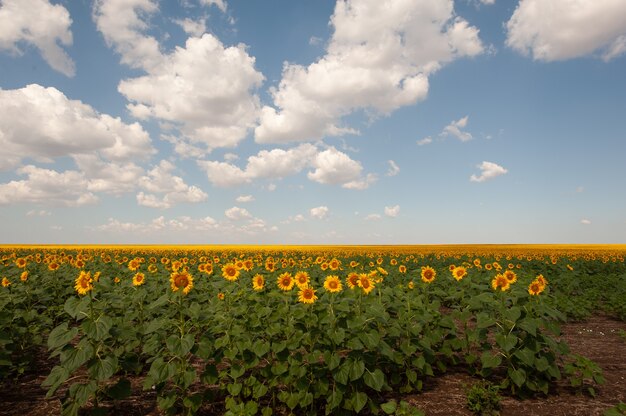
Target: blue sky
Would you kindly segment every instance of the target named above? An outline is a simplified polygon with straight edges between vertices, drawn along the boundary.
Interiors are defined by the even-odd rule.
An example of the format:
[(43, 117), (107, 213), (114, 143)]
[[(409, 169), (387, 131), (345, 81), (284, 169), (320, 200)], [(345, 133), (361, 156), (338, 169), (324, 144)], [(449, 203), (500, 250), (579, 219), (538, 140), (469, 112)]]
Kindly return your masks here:
[(626, 3), (604, 0), (520, 0), (323, 1), (287, 0), (259, 1), (237, 0), (0, 0), (0, 243), (303, 244), (592, 243), (626, 243), (626, 133)]

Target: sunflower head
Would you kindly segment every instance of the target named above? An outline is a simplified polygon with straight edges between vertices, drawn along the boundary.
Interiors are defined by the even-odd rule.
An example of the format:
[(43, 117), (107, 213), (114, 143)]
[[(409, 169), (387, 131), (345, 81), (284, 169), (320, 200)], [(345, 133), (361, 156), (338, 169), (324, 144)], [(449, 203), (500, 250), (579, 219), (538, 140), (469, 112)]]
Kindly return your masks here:
[(239, 278), (240, 274), (240, 272), (236, 265), (232, 263), (226, 263), (222, 268), (222, 275), (226, 280), (231, 281), (235, 281)]
[(193, 287), (193, 277), (186, 271), (182, 271), (178, 272), (174, 271), (170, 276), (171, 289), (176, 293), (180, 289), (184, 295), (188, 294)]
[(529, 294), (533, 296), (536, 296), (543, 292), (545, 286), (541, 285), (542, 284), (535, 280), (529, 285), (528, 290)]
[(309, 284), (310, 278), (309, 274), (305, 271), (298, 271), (295, 275), (294, 277), (296, 285), (300, 288), (307, 287)]
[(465, 267), (461, 266), (457, 267), (455, 267), (452, 271), (452, 276), (458, 281), (462, 280), (467, 274), (467, 270)]
[(265, 280), (264, 276), (260, 274), (256, 274), (252, 279), (253, 288), (255, 291), (259, 291), (263, 290), (265, 284)]
[(280, 290), (286, 291), (290, 291), (293, 287), (295, 283), (295, 281), (291, 274), (289, 272), (285, 272), (285, 273), (280, 274), (278, 278), (277, 279), (277, 284)]
[(314, 303), (318, 298), (315, 294), (316, 290), (310, 287), (303, 287), (305, 288), (300, 288), (300, 289), (298, 293), (298, 299), (301, 303), (310, 304)]
[(23, 271), (20, 276), (20, 280), (22, 281), (26, 281), (28, 278), (29, 272), (27, 271)]
[(351, 289), (353, 289), (358, 286), (359, 274), (354, 272), (350, 273), (349, 273), (346, 279), (347, 286)]
[(424, 266), (421, 270), (421, 278), (423, 282), (428, 283), (432, 283), (434, 280), (436, 276), (436, 272), (432, 267), (428, 266)]
[(336, 293), (341, 291), (342, 289), (342, 284), (338, 276), (334, 275), (331, 275), (327, 276), (324, 282), (324, 289), (329, 292), (332, 293)]
[(508, 279), (502, 274), (497, 274), (492, 280), (491, 284), (493, 289), (496, 290), (507, 291), (510, 287), (510, 283)]
[(3, 287), (9, 287), (11, 284), (10, 280), (6, 277), (3, 277), (2, 279), (2, 283), (1, 283)]
[(134, 286), (140, 286), (144, 284), (145, 282), (145, 277), (144, 273), (138, 272), (133, 277), (132, 282)]
[(503, 273), (505, 277), (506, 277), (510, 284), (515, 283), (517, 280), (517, 276), (515, 272), (511, 270), (507, 270)]
[(371, 279), (370, 281), (370, 276), (367, 274), (363, 273), (358, 275), (358, 286), (362, 289), (365, 294), (369, 294), (374, 288), (374, 283)]
[(75, 282), (75, 289), (79, 295), (86, 295), (89, 291), (93, 290), (93, 280), (91, 276), (90, 272), (85, 272), (83, 269), (80, 273)]

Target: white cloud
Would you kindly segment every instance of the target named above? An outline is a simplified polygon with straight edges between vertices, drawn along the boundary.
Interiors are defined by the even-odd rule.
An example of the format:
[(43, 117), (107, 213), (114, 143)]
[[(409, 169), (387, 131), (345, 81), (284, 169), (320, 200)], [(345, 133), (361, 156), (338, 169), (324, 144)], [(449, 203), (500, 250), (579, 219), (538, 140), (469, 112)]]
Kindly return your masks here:
[(60, 4), (53, 5), (47, 0), (3, 0), (0, 4), (0, 50), (7, 50), (16, 54), (22, 53), (18, 46), (22, 42), (34, 45), (39, 51), (46, 62), (55, 70), (71, 77), (75, 75), (75, 64), (60, 45), (70, 46), (73, 40), (70, 28), (72, 22), (68, 10)]
[(400, 206), (398, 205), (394, 205), (396, 206), (386, 207), (384, 208), (384, 212), (386, 216), (394, 218), (398, 216), (400, 211)]
[(200, 3), (205, 5), (208, 6), (214, 5), (219, 8), (222, 12), (226, 12), (227, 7), (227, 3), (223, 0), (200, 0)]
[(481, 171), (480, 177), (475, 175), (476, 174), (472, 174), (469, 181), (476, 182), (483, 182), (487, 180), (492, 179), (498, 176), (506, 174), (508, 170), (497, 164), (492, 162), (484, 161), (481, 164), (477, 166)]
[(320, 207), (311, 208), (310, 211), (310, 216), (317, 219), (322, 219), (326, 218), (329, 214), (329, 208), (326, 206), (318, 206)]
[(491, 5), (495, 4), (495, 0), (480, 0), (480, 4), (481, 3), (485, 5)]
[(80, 155), (74, 155), (73, 158), (80, 170), (88, 181), (87, 187), (89, 191), (96, 192), (103, 192), (113, 194), (119, 194), (133, 191), (137, 188), (137, 183), (144, 173), (142, 168), (131, 162), (118, 163), (106, 161), (97, 155), (93, 154), (87, 155), (82, 154)]
[(380, 220), (382, 215), (373, 213), (374, 214), (370, 214), (365, 217), (365, 220), (371, 221)]
[(308, 178), (313, 181), (324, 184), (346, 184), (355, 181), (359, 179), (362, 171), (362, 167), (360, 163), (352, 159), (346, 154), (339, 151), (333, 147), (318, 153), (313, 161), (312, 166), (316, 169), (308, 174)]
[(433, 140), (432, 137), (429, 136), (417, 141), (417, 145), (420, 146), (426, 145), (432, 143)]
[(584, 187), (582, 186), (578, 186), (575, 191), (576, 193), (580, 193), (584, 192)]
[(77, 100), (71, 100), (58, 90), (52, 87), (46, 88), (36, 84), (30, 84), (23, 88), (14, 90), (0, 90), (0, 146), (3, 150), (3, 159), (0, 163), (0, 170), (15, 167), (25, 157), (45, 159), (71, 155), (88, 155), (96, 152), (113, 161), (127, 161), (133, 159), (145, 159), (155, 152), (152, 146), (148, 133), (137, 123), (125, 124), (120, 119), (96, 112), (92, 107)]
[(223, 157), (225, 161), (230, 162), (231, 162), (238, 159), (240, 157), (236, 154), (232, 153), (225, 153)]
[(395, 176), (400, 172), (400, 168), (398, 166), (393, 160), (388, 160), (389, 166), (389, 168), (386, 175), (392, 177), (390, 176)]
[(460, 130), (463, 129), (467, 126), (468, 119), (468, 115), (456, 121), (453, 121), (445, 127), (440, 135), (443, 136), (451, 135), (457, 138), (463, 142), (471, 140), (473, 136), (468, 132)]
[(521, 0), (511, 18), (507, 23), (507, 45), (525, 55), (531, 55), (536, 60), (551, 61), (562, 60), (585, 56), (603, 50), (603, 59), (607, 61), (626, 52), (626, 24), (624, 18), (626, 14), (626, 2), (619, 0), (598, 0), (592, 1), (570, 0)]
[[(94, 16), (98, 28), (103, 34), (108, 44), (120, 53), (122, 63), (144, 70), (146, 75), (120, 81), (118, 91), (130, 101), (127, 106), (132, 115), (140, 119), (154, 118), (166, 122), (179, 129), (183, 136), (176, 139), (186, 144), (190, 142), (204, 144), (209, 152), (213, 148), (234, 146), (246, 136), (248, 130), (256, 125), (260, 105), (258, 96), (250, 92), (260, 86), (264, 78), (254, 67), (255, 59), (247, 54), (245, 45), (226, 47), (212, 34), (205, 33), (200, 37), (189, 37), (184, 47), (177, 47), (169, 54), (163, 54), (156, 39), (146, 34), (149, 28), (146, 17), (158, 11), (156, 0), (98, 0), (94, 8)], [(202, 29), (201, 22), (183, 21), (182, 26), (197, 35)], [(222, 10), (227, 10), (224, 1), (204, 1), (206, 5), (214, 4)], [(184, 152), (190, 150), (183, 145), (174, 149)]]
[(242, 203), (246, 203), (251, 202), (255, 200), (253, 196), (251, 195), (241, 195), (236, 198), (236, 202)]
[(267, 186), (267, 190), (271, 192), (275, 191), (277, 189), (277, 185), (273, 183), (272, 183)]
[(18, 169), (17, 174), (26, 175), (27, 179), (0, 184), (0, 205), (5, 205), (19, 203), (33, 203), (72, 206), (81, 206), (97, 202), (97, 197), (88, 190), (88, 182), (82, 173), (75, 171), (58, 172), (53, 170), (43, 169), (28, 165)]
[(229, 219), (235, 221), (252, 218), (252, 215), (244, 208), (242, 208), (235, 206), (225, 211), (225, 216)]
[(38, 216), (43, 217), (52, 215), (50, 211), (42, 210), (36, 210), (32, 209), (34, 210), (29, 210), (26, 214), (26, 216), (32, 217), (33, 216)]
[(270, 89), (274, 106), (263, 106), (260, 125), (255, 129), (255, 140), (260, 143), (282, 143), (291, 141), (316, 140), (326, 136), (335, 136), (357, 132), (341, 123), (341, 118), (362, 108), (375, 114), (388, 114), (396, 109), (424, 99), (428, 92), (428, 76), (445, 64), (459, 57), (478, 55), (484, 50), (478, 35), (478, 29), (472, 27), (463, 19), (454, 15), (452, 0), (438, 0), (383, 2), (376, 0), (349, 0), (337, 2), (331, 21), (334, 31), (324, 56), (307, 67), (288, 63), (284, 65), (282, 79), (277, 88)]
[(197, 37), (199, 37), (206, 33), (206, 19), (201, 19), (195, 20), (188, 18), (183, 19), (177, 19), (173, 21), (182, 28), (186, 34)]
[(587, 219), (583, 219), (579, 222), (581, 222), (581, 224), (586, 225), (590, 225), (592, 223), (591, 220)]
[(249, 92), (261, 85), (264, 76), (254, 69), (255, 59), (247, 54), (244, 44), (225, 48), (217, 38), (210, 34), (205, 34), (200, 38), (189, 38), (184, 48), (178, 46), (172, 54), (164, 56), (160, 64), (148, 70), (148, 75), (121, 81), (118, 88), (119, 92), (130, 101), (128, 108), (133, 115), (140, 119), (156, 118), (176, 124), (184, 136), (194, 143), (201, 143), (209, 149), (234, 146), (247, 135), (247, 130), (255, 126), (260, 105), (258, 96)]
[[(175, 167), (172, 163), (163, 159), (160, 163), (139, 179), (138, 185), (152, 194), (147, 194), (140, 192), (137, 196), (137, 204), (149, 207), (165, 209), (170, 207), (177, 203), (183, 202), (194, 203), (205, 201), (208, 195), (199, 188), (195, 186), (188, 186), (181, 177), (172, 174)], [(161, 200), (153, 193), (155, 193), (164, 194)]]
[(362, 167), (360, 163), (352, 159), (346, 154), (332, 147), (320, 152), (311, 144), (305, 143), (287, 150), (280, 149), (264, 150), (259, 151), (257, 155), (250, 156), (244, 169), (230, 163), (214, 161), (198, 161), (198, 166), (205, 171), (210, 182), (216, 186), (229, 187), (240, 185), (261, 178), (278, 179), (294, 175), (309, 167), (315, 170), (308, 172), (308, 179), (324, 184), (337, 184), (350, 189), (364, 189), (377, 179), (372, 173), (361, 178)]

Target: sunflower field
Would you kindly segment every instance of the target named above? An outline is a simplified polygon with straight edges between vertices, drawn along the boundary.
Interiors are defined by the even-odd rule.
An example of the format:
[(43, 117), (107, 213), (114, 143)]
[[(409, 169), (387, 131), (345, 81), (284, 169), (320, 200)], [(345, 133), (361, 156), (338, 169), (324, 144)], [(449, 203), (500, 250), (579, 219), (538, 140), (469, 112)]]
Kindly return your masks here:
[[(115, 414), (118, 404), (138, 390), (155, 393), (158, 408), (165, 414), (192, 414), (209, 409), (211, 414), (251, 415), (292, 414), (395, 414), (397, 397), (420, 392), (427, 380), (459, 366), (477, 378), (496, 383), (510, 395), (525, 397), (549, 393), (551, 384), (571, 375), (569, 348), (559, 337), (562, 322), (582, 319), (598, 311), (626, 321), (626, 248), (622, 246), (511, 246), (255, 247), (111, 246), (26, 247), (0, 246), (0, 381), (17, 380), (37, 366), (42, 355), (51, 368), (43, 384), (50, 396), (62, 399), (63, 414), (74, 415), (85, 411)], [(591, 384), (602, 384), (602, 371), (590, 371)], [(576, 356), (582, 370), (593, 368), (593, 362)]]

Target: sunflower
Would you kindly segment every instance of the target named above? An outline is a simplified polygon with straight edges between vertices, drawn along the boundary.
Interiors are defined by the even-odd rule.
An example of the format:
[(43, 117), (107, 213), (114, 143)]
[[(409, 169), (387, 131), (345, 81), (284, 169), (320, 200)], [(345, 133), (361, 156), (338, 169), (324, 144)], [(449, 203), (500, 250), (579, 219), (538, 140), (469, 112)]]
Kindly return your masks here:
[(503, 273), (505, 277), (506, 277), (510, 284), (512, 284), (516, 282), (517, 280), (517, 276), (515, 272), (511, 270), (507, 270)]
[(350, 267), (353, 268), (357, 267), (359, 263), (353, 260), (350, 263)]
[(329, 268), (334, 271), (338, 270), (341, 264), (341, 262), (335, 258), (333, 258), (329, 263)]
[(311, 304), (315, 302), (318, 298), (315, 294), (316, 291), (313, 288), (309, 287), (304, 287), (299, 289), (298, 296), (298, 300), (303, 303), (307, 304)]
[(187, 295), (193, 287), (193, 277), (186, 271), (182, 271), (180, 272), (174, 272), (170, 275), (171, 289), (175, 292), (181, 289), (183, 294)]
[(58, 263), (53, 261), (54, 262), (49, 263), (48, 265), (48, 269), (51, 271), (55, 271), (60, 267)]
[(235, 264), (231, 263), (226, 263), (222, 268), (222, 275), (226, 280), (231, 281), (235, 281), (239, 278), (240, 274), (240, 273)]
[(114, 283), (120, 283), (121, 279), (120, 278), (116, 276), (114, 279)]
[(181, 261), (177, 260), (176, 260), (171, 263), (171, 268), (173, 272), (177, 272), (182, 266), (183, 264)]
[(529, 294), (535, 296), (540, 294), (544, 290), (545, 286), (541, 285), (541, 283), (535, 280), (529, 285), (528, 290)]
[(290, 291), (293, 287), (295, 283), (295, 281), (292, 276), (289, 272), (285, 272), (280, 275), (277, 279), (277, 284), (280, 290), (286, 291)]
[(150, 264), (148, 267), (148, 271), (151, 273), (156, 273), (158, 270), (157, 266), (154, 264)]
[(92, 282), (93, 282), (90, 272), (81, 271), (75, 282), (75, 289), (79, 295), (86, 295), (89, 291), (93, 290), (93, 286)]
[(265, 280), (262, 274), (256, 274), (252, 279), (253, 288), (255, 291), (259, 291), (263, 290), (265, 284)]
[(500, 289), (501, 291), (505, 291), (509, 289), (510, 288), (510, 284), (508, 279), (502, 274), (497, 274), (494, 278), (491, 283), (493, 289), (496, 290)]
[(21, 281), (26, 281), (28, 278), (29, 272), (27, 271), (25, 271), (21, 273), (20, 278)]
[(220, 292), (217, 295), (218, 300), (219, 300), (223, 301), (225, 297), (224, 293)]
[(452, 271), (452, 276), (458, 281), (462, 280), (467, 274), (467, 271), (465, 267), (461, 266), (457, 267), (455, 267)]
[(544, 278), (545, 277), (541, 274), (537, 276), (535, 280), (536, 281), (542, 286), (544, 287), (548, 285), (548, 280)]
[(479, 267), (477, 266), (481, 266), (481, 260), (478, 258), (474, 259), (473, 262), (474, 266)]
[(137, 258), (135, 258), (128, 263), (128, 269), (132, 271), (136, 271), (140, 266), (141, 264)]
[(358, 286), (362, 289), (365, 294), (369, 294), (374, 288), (374, 284), (370, 279), (369, 275), (368, 275), (364, 273), (358, 275)]
[(135, 274), (132, 280), (133, 285), (136, 286), (140, 286), (144, 284), (145, 282), (145, 274), (140, 272)]
[(250, 259), (246, 259), (243, 263), (243, 269), (246, 271), (251, 271), (254, 265), (253, 261)]
[(27, 262), (28, 261), (24, 258), (18, 258), (15, 260), (15, 264), (16, 264), (18, 268), (23, 268), (26, 266)]
[(573, 271), (575, 269), (569, 264), (566, 265), (566, 266), (569, 271)]
[(410, 289), (414, 289), (414, 282), (412, 281), (410, 281), (407, 285), (408, 288)]
[(342, 284), (338, 276), (334, 275), (331, 275), (327, 276), (324, 282), (324, 289), (329, 292), (332, 293), (336, 293), (341, 291), (342, 289)]
[(492, 264), (488, 263), (484, 265), (485, 269), (489, 271), (492, 270), (493, 267)]
[(421, 278), (423, 282), (428, 283), (432, 283), (434, 280), (436, 276), (436, 272), (432, 267), (428, 266), (423, 266), (421, 270)]
[(301, 289), (308, 286), (309, 284), (310, 279), (309, 274), (305, 271), (298, 271), (295, 275), (295, 282), (297, 286)]
[(405, 265), (400, 265), (398, 269), (401, 274), (402, 272), (402, 274), (406, 273), (407, 269)]
[(349, 273), (346, 279), (347, 284), (350, 289), (353, 289), (358, 286), (358, 284), (359, 274), (354, 272), (350, 273)]
[(9, 279), (5, 277), (3, 277), (2, 280), (2, 285), (3, 287), (7, 287), (11, 285), (11, 283)]

